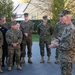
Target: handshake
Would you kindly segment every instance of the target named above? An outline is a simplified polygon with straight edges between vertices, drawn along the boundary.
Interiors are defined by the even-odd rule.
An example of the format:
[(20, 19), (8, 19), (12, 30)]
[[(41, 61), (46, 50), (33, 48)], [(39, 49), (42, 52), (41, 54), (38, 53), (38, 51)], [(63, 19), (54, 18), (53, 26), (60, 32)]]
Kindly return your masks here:
[(48, 46), (50, 47), (48, 48), (55, 48), (59, 45), (58, 42), (60, 40), (56, 39), (50, 43), (52, 44)]

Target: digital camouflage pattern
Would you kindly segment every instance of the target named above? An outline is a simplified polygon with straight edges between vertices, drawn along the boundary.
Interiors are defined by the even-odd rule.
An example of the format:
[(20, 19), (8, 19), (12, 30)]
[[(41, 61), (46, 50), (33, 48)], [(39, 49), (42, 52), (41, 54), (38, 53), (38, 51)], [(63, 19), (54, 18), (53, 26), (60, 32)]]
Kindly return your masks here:
[[(15, 52), (16, 62), (18, 64), (20, 64), (20, 45), (22, 41), (22, 32), (19, 30), (15, 30), (11, 29), (7, 31), (6, 34), (6, 40), (8, 44), (8, 59), (9, 57), (8, 62), (8, 66), (12, 66), (13, 60), (13, 56)], [(13, 43), (17, 43), (17, 46), (15, 47), (13, 47)]]
[(49, 48), (48, 47), (49, 44), (51, 44), (51, 36), (53, 32), (53, 31), (52, 27), (50, 23), (48, 23), (45, 25), (42, 23), (40, 23), (38, 27), (38, 33), (40, 37), (39, 38), (40, 42), (39, 40), (40, 50), (41, 57), (42, 56), (44, 56), (44, 44), (46, 44), (47, 54), (47, 56), (50, 56), (51, 54), (51, 52)]
[(61, 74), (59, 75), (72, 75), (72, 63), (68, 62), (61, 62), (61, 67), (60, 65), (61, 69)]
[[(25, 57), (26, 55), (26, 44), (28, 49), (28, 50), (27, 54), (29, 58), (30, 57), (32, 56), (32, 50), (31, 52), (32, 48), (32, 34), (34, 30), (34, 23), (31, 21), (29, 21), (27, 22), (24, 21), (20, 23), (21, 25), (21, 29), (23, 33), (23, 37), (22, 46), (23, 51), (22, 49), (22, 57)], [(28, 37), (25, 37), (24, 33), (28, 33)]]
[(29, 21), (27, 22), (24, 21), (20, 23), (21, 25), (21, 29), (23, 32), (24, 33), (28, 33), (29, 37), (31, 38), (34, 28), (34, 23), (31, 21)]
[(65, 27), (66, 26), (59, 21), (60, 22), (56, 23), (54, 30), (54, 35), (57, 40), (59, 36), (60, 37), (61, 37)]
[[(64, 31), (65, 26), (66, 25), (62, 24), (60, 21), (56, 23), (54, 30), (54, 35), (56, 39), (57, 39), (62, 36), (63, 31)], [(59, 48), (57, 46), (56, 51), (56, 56), (55, 56), (57, 60), (58, 58), (59, 52)]]
[(72, 44), (75, 44), (74, 42), (75, 38), (75, 37), (72, 36), (75, 35), (75, 28), (73, 24), (72, 23), (67, 25), (66, 26), (62, 35), (62, 40), (60, 42), (59, 47), (61, 51), (60, 54), (59, 58), (60, 57), (61, 71), (61, 75), (72, 75), (72, 64), (74, 60), (74, 58), (75, 52), (74, 54), (75, 50), (73, 49), (74, 45)]

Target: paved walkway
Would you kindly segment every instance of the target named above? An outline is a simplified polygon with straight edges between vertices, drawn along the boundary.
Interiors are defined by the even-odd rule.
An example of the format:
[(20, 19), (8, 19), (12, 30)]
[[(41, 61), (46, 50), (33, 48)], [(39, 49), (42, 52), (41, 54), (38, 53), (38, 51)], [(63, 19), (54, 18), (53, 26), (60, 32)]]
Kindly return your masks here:
[[(38, 42), (34, 42), (33, 45), (32, 51), (33, 49), (32, 53), (33, 51), (33, 58), (32, 56), (33, 64), (28, 64), (27, 60), (27, 56), (26, 59), (26, 63), (23, 65), (22, 66), (23, 70), (22, 68), (22, 71), (18, 71), (16, 68), (16, 66), (14, 66), (12, 71), (10, 72), (7, 71), (7, 67), (3, 68), (4, 72), (5, 73), (0, 74), (1, 75), (60, 75), (60, 64), (57, 64), (57, 65), (53, 62), (55, 62), (55, 49), (52, 49), (51, 52), (51, 63), (49, 64), (48, 65), (47, 60), (46, 51), (45, 54), (45, 63), (41, 64), (40, 61), (40, 56), (39, 43)], [(75, 75), (75, 64), (73, 70), (73, 75)]]

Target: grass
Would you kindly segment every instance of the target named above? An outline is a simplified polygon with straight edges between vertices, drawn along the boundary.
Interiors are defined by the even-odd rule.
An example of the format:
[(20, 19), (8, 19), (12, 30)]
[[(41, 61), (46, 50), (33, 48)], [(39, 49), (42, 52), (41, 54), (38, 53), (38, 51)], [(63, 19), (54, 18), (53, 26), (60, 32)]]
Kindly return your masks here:
[[(32, 37), (33, 42), (39, 42), (39, 35), (37, 34), (33, 34)], [(51, 37), (51, 40), (55, 39), (54, 38), (53, 34)]]
[(39, 35), (37, 34), (33, 34), (32, 36), (32, 40), (35, 42), (39, 42)]

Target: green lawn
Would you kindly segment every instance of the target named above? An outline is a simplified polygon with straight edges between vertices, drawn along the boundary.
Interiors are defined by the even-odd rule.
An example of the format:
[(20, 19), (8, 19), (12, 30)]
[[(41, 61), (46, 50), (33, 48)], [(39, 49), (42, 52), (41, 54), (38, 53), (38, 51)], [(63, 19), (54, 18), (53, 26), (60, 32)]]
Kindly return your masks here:
[(32, 36), (32, 40), (35, 42), (39, 42), (39, 35), (37, 34), (33, 34)]
[[(33, 34), (32, 36), (32, 40), (35, 42), (39, 42), (39, 35), (37, 34)], [(54, 38), (54, 36), (52, 36), (51, 39), (52, 41)]]

